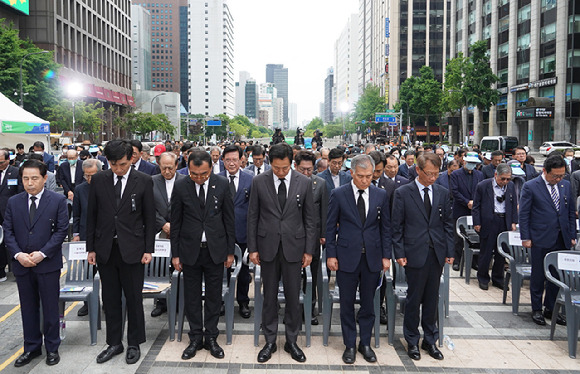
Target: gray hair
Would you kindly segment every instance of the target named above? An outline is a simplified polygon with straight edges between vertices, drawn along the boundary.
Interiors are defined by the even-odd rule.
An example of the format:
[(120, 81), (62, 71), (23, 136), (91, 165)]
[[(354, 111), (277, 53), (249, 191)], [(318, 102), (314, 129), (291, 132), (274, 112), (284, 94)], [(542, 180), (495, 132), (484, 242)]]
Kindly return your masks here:
[(144, 143), (142, 145), (142, 152), (145, 152), (150, 153), (151, 148), (150, 147), (148, 144)]
[(82, 164), (82, 168), (83, 172), (90, 168), (91, 168), (96, 166), (98, 171), (101, 171), (102, 169), (102, 163), (100, 160), (96, 159), (86, 159)]
[(510, 166), (504, 163), (500, 163), (497, 167), (496, 170), (496, 174), (499, 175), (508, 174), (512, 174), (512, 171)]
[(217, 146), (212, 146), (210, 149), (210, 153), (214, 151), (214, 149), (215, 151), (216, 149), (221, 156), (221, 148)]
[(372, 148), (372, 150), (376, 150), (376, 148), (375, 144), (371, 143), (366, 143), (364, 147), (364, 151), (366, 152), (367, 150)]
[(178, 160), (177, 155), (173, 152), (163, 152), (159, 157), (159, 162), (161, 162), (161, 159), (165, 156), (171, 158), (177, 165)]
[(374, 172), (375, 165), (374, 160), (368, 155), (356, 155), (351, 161), (351, 169), (355, 171), (357, 167), (361, 167), (361, 168), (366, 170), (370, 165), (372, 167), (371, 168)]

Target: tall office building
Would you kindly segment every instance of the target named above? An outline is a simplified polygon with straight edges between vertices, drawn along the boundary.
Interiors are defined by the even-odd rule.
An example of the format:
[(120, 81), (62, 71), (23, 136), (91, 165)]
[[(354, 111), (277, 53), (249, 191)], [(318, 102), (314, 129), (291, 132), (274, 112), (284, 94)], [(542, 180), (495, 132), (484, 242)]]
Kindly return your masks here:
[(254, 120), (258, 118), (258, 108), (259, 94), (258, 87), (254, 79), (251, 78), (246, 81), (245, 88), (245, 115), (250, 119), (254, 119)]
[(477, 137), (488, 135), (503, 135), (518, 136), (520, 144), (526, 144), (536, 150), (544, 141), (559, 140), (577, 142), (580, 136), (578, 122), (580, 115), (580, 83), (576, 83), (580, 75), (580, 48), (575, 41), (580, 35), (580, 7), (577, 1), (540, 0), (534, 1), (483, 0), (475, 1), (459, 0), (451, 2), (451, 22), (452, 26), (451, 57), (455, 57), (459, 51), (467, 54), (469, 46), (476, 40), (487, 40), (489, 48), (490, 66), (501, 81), (496, 85), (500, 93), (499, 103), (482, 115), (482, 127), (474, 129)]
[(288, 123), (288, 68), (284, 68), (283, 64), (266, 64), (266, 83), (273, 83), (277, 89), (278, 96), (284, 100), (284, 110), (283, 119), (284, 123)]
[(151, 67), (151, 16), (150, 12), (140, 5), (133, 5), (131, 7), (131, 43), (132, 47), (131, 51), (132, 81), (132, 90), (151, 90), (152, 86)]
[(328, 123), (334, 120), (333, 106), (334, 76), (334, 70), (332, 67), (327, 70), (327, 76), (324, 82), (324, 88), (325, 96), (323, 117), (322, 119), (324, 123)]
[(233, 19), (226, 0), (190, 0), (189, 7), (189, 91), (189, 108), (191, 113), (200, 113), (210, 117), (222, 113), (231, 116), (235, 115), (234, 69), (233, 65), (234, 59), (234, 36)]
[(246, 103), (245, 96), (245, 88), (247, 80), (250, 79), (250, 73), (242, 70), (239, 74), (239, 80), (235, 84), (235, 111), (236, 115), (245, 115), (245, 107)]
[(290, 103), (289, 106), (289, 129), (296, 129), (298, 126), (298, 108), (296, 103)]
[[(334, 78), (336, 110), (339, 112), (343, 106), (347, 106), (352, 109), (358, 100), (359, 96), (358, 86), (359, 60), (359, 29), (358, 14), (352, 14), (349, 18), (340, 36), (335, 43), (335, 71)], [(339, 114), (335, 110), (335, 116)]]
[[(259, 85), (259, 98), (258, 102), (259, 110), (259, 116), (263, 119), (260, 122), (262, 126), (266, 126), (273, 130), (276, 117), (281, 118), (276, 115), (280, 107), (278, 100), (277, 89), (273, 83), (264, 83)], [(267, 112), (267, 116), (262, 114), (263, 111)], [(265, 117), (267, 120), (265, 123), (263, 120)], [(276, 126), (279, 126), (278, 122)]]
[(372, 45), (373, 11), (373, 7), (375, 0), (359, 0), (359, 15), (358, 19), (359, 23), (358, 29), (359, 34), (358, 69), (358, 88), (359, 94), (362, 94), (367, 84), (372, 83), (373, 80), (371, 75), (372, 67)]

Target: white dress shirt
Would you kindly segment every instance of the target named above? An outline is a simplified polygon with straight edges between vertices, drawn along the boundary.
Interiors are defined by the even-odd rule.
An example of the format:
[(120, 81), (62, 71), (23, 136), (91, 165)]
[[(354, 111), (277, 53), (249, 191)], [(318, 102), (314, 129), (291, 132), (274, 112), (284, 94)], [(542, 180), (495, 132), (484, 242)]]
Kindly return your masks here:
[(337, 174), (336, 176), (331, 173), (331, 175), (335, 188), (341, 187), (340, 186), (340, 174)]
[[(285, 179), (284, 182), (286, 186), (286, 197), (288, 197), (290, 182), (291, 170), (289, 170), (289, 172), (287, 174), (284, 178)], [(277, 176), (273, 173), (273, 176), (275, 188), (276, 192), (277, 192), (281, 182), (279, 177)]]
[(258, 167), (254, 165), (254, 172), (255, 176), (259, 174), (258, 172), (260, 172), (260, 174), (263, 173), (263, 165), (262, 167)]
[[(209, 179), (203, 183), (204, 193), (205, 195), (206, 209), (208, 205), (207, 200), (207, 196), (209, 183)], [(205, 229), (202, 234), (201, 242), (207, 242), (206, 234), (205, 233)], [(195, 182), (196, 192), (199, 198), (200, 189), (200, 186), (197, 182), (196, 184)]]
[(218, 174), (220, 173), (219, 159), (218, 162), (213, 163), (213, 173), (217, 175)]
[(504, 201), (500, 203), (497, 199), (497, 197), (505, 196), (506, 189), (506, 185), (503, 188), (498, 185), (494, 177), (493, 179), (492, 177), (492, 182), (494, 197), (494, 213), (505, 213), (505, 199)]
[[(369, 190), (368, 188), (364, 190), (363, 191), (362, 195), (365, 205), (365, 216), (368, 216), (369, 208)], [(355, 185), (353, 181), (351, 179), (351, 185), (353, 190), (355, 202), (355, 205), (357, 205), (359, 194), (359, 188)]]
[(428, 187), (423, 185), (419, 182), (418, 178), (415, 178), (415, 182), (419, 189), (420, 194), (421, 196), (421, 198), (424, 202), (424, 195), (425, 193), (423, 189), (426, 187), (429, 189), (429, 196), (431, 204), (432, 206), (433, 202), (433, 190), (432, 186), (428, 186)]
[[(34, 196), (36, 197), (35, 203), (37, 210), (42, 196), (44, 192), (44, 188), (36, 195), (27, 194), (28, 196), (28, 212), (30, 212), (30, 208), (32, 203), (31, 197)], [(14, 259), (18, 259), (16, 258), (23, 252), (19, 252), (14, 255)], [(40, 252), (44, 258), (48, 257), (42, 252)]]
[(229, 177), (234, 176), (234, 183), (236, 192), (238, 191), (240, 176), (240, 169), (238, 169), (237, 173), (232, 175), (228, 171), (227, 175), (228, 183), (230, 183), (231, 179), (231, 178)]
[(134, 165), (134, 168), (137, 170), (139, 170), (139, 167), (142, 159), (140, 157)]
[(76, 167), (76, 163), (73, 167), (73, 165), (70, 165), (70, 172), (71, 184), (75, 184)]
[[(121, 186), (121, 196), (122, 198), (128, 179), (129, 173), (130, 173), (132, 168), (130, 167), (125, 175), (123, 175), (123, 177), (121, 181), (122, 185)], [(118, 177), (114, 172), (113, 174), (112, 172), (114, 185), (118, 182)]]
[(164, 178), (167, 196), (169, 202), (171, 201), (171, 197), (174, 186), (174, 184), (176, 179), (176, 175), (175, 173), (174, 177), (168, 180)]
[[(552, 189), (552, 185), (548, 182), (547, 181), (545, 177), (545, 174), (542, 173), (542, 179), (543, 179), (547, 189), (550, 196), (551, 198)], [(555, 192), (559, 199), (559, 190), (557, 184), (558, 183), (554, 184), (555, 190)]]

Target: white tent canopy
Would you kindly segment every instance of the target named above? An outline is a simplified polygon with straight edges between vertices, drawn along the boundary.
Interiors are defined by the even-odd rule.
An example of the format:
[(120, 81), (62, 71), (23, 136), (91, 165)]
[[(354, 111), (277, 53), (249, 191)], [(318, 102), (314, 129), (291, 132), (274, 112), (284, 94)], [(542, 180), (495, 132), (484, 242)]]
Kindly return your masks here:
[(0, 93), (0, 147), (5, 147), (14, 148), (17, 143), (23, 143), (26, 149), (38, 140), (45, 142), (45, 150), (50, 153), (50, 125), (48, 121), (38, 117), (22, 108)]

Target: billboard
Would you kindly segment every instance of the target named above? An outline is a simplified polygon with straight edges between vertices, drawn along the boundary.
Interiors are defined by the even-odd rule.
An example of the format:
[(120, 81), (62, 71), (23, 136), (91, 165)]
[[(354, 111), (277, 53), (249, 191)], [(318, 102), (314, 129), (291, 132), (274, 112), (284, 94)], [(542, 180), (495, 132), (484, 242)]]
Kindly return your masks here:
[(4, 3), (5, 5), (15, 9), (21, 12), (26, 15), (29, 15), (29, 0), (0, 0), (0, 2)]

